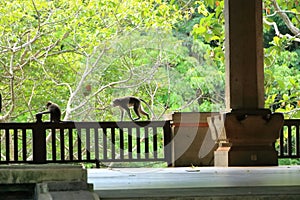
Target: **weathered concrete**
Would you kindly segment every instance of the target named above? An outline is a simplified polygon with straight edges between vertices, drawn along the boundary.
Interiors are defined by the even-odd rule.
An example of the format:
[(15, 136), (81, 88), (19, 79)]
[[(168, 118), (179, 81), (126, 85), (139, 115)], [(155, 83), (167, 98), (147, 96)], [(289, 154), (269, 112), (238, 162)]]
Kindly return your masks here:
[(75, 200), (98, 200), (99, 196), (95, 193), (93, 192), (93, 188), (89, 188), (89, 185), (85, 182), (64, 182), (61, 181), (57, 182), (53, 182), (41, 183), (37, 184), (36, 189), (36, 198), (39, 200), (50, 200), (54, 199), (61, 200), (68, 200), (70, 199)]
[(14, 165), (0, 166), (0, 190), (1, 198), (8, 199), (25, 199), (48, 200), (54, 200), (52, 199), (61, 200), (75, 199), (82, 200), (96, 200), (100, 198), (94, 193), (92, 185), (87, 183), (87, 170), (82, 168), (81, 166), (67, 165), (49, 165)]
[(0, 184), (31, 183), (39, 183), (47, 181), (47, 182), (54, 181), (73, 181), (86, 182), (87, 178), (86, 170), (80, 166), (68, 165), (51, 165), (14, 165), (0, 166)]

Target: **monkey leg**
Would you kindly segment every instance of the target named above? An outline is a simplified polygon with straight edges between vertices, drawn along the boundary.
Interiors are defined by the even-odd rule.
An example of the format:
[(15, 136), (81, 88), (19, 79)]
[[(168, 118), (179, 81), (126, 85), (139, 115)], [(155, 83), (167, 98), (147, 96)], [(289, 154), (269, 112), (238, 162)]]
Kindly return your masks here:
[(149, 121), (150, 119), (149, 114), (143, 110), (143, 107), (141, 105), (140, 109), (140, 113), (148, 117), (147, 118)]
[(136, 121), (140, 119), (142, 117), (138, 116), (137, 118), (133, 119), (133, 121)]
[(123, 121), (124, 115), (124, 110), (122, 109), (120, 109), (120, 121)]
[(146, 118), (149, 120), (150, 120), (149, 115), (149, 114), (144, 111), (141, 105), (138, 109), (138, 113), (139, 113), (138, 115), (140, 118), (140, 114), (142, 114), (148, 117)]
[(135, 121), (135, 119), (133, 119), (129, 108), (127, 108), (126, 111), (128, 115), (132, 121)]
[(138, 105), (134, 105), (134, 109), (135, 113), (138, 117), (134, 119), (134, 121), (139, 120), (141, 118), (140, 113), (140, 104), (136, 104)]
[(147, 119), (150, 120), (149, 114), (142, 110), (141, 109), (141, 113), (145, 115), (146, 117), (147, 115)]

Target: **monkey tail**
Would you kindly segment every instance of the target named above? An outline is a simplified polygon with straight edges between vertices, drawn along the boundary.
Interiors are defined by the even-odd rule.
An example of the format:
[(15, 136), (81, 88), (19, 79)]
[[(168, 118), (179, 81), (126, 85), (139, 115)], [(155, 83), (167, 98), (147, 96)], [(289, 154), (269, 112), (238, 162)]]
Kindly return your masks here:
[(149, 104), (144, 100), (142, 99), (139, 100), (142, 101), (145, 105), (146, 103), (146, 105), (150, 111), (152, 115), (152, 120), (153, 118), (156, 119), (156, 116), (153, 111)]

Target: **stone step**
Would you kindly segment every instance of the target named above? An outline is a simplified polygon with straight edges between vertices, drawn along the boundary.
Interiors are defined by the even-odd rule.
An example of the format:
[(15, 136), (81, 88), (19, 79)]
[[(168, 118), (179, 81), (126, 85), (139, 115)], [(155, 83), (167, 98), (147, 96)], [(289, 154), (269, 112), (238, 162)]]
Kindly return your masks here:
[(0, 200), (65, 200), (97, 200), (100, 198), (93, 191), (93, 185), (87, 183), (87, 171), (80, 166), (66, 165), (9, 165), (5, 166), (0, 166)]
[(138, 199), (149, 200), (254, 200), (252, 199), (259, 200), (300, 200), (300, 187), (296, 186), (294, 187), (247, 187), (225, 188), (176, 188), (154, 189), (143, 189), (109, 190), (100, 190), (94, 191), (97, 193), (101, 200), (134, 200)]
[(32, 200), (34, 199), (35, 191), (35, 184), (0, 184), (0, 199), (7, 200), (16, 200), (20, 199), (25, 200)]

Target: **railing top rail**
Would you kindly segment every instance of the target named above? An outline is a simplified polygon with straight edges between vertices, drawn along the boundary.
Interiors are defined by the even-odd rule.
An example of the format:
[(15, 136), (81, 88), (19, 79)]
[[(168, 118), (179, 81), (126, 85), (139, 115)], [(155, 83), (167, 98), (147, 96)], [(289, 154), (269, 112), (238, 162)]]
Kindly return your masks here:
[(35, 127), (36, 125), (36, 123), (23, 123), (11, 122), (9, 123), (0, 123), (0, 129), (16, 129), (14, 128), (21, 129), (31, 129)]
[(57, 123), (47, 122), (41, 122), (19, 123), (0, 123), (0, 128), (11, 129), (19, 128), (22, 129), (31, 129), (37, 126), (37, 125), (42, 126), (47, 129), (54, 128), (130, 128), (151, 127), (161, 127), (167, 125), (168, 125), (169, 121), (138, 121), (134, 122), (130, 121), (123, 121), (115, 122), (111, 121), (103, 122), (81, 122), (72, 121), (68, 122)]
[(300, 119), (285, 119), (284, 121), (284, 125), (300, 125)]
[[(0, 128), (4, 128), (8, 129), (13, 128), (26, 128), (30, 129), (34, 127), (38, 124), (42, 124), (46, 127), (48, 128), (52, 127), (59, 128), (86, 127), (86, 128), (90, 127), (91, 128), (95, 127), (108, 128), (118, 128), (116, 127), (124, 128), (145, 127), (152, 126), (154, 127), (163, 126), (170, 121), (138, 121), (134, 122), (130, 121), (117, 121), (95, 122), (81, 122), (71, 121), (69, 122), (56, 123), (48, 122), (44, 122), (40, 123), (36, 122), (22, 122), (20, 123), (18, 122), (0, 123)], [(285, 119), (284, 122), (285, 125), (300, 125), (300, 119)]]

